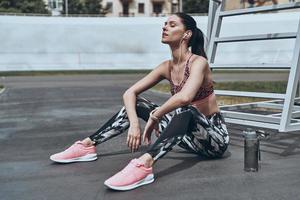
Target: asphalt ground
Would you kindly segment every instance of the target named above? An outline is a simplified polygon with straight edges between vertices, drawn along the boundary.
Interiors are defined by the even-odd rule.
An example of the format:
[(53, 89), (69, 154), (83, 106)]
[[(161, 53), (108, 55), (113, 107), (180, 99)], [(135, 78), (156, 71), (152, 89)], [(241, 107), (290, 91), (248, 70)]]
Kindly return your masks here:
[[(154, 166), (155, 182), (131, 191), (123, 192), (116, 192), (108, 189), (102, 184), (106, 179), (124, 167), (129, 160), (140, 155), (145, 147), (134, 153), (130, 153), (125, 143), (126, 133), (97, 146), (99, 156), (98, 160), (91, 162), (68, 164), (56, 164), (49, 160), (49, 155), (63, 150), (77, 140), (84, 138), (96, 131), (104, 122), (122, 107), (122, 94), (128, 87), (143, 75), (114, 75), (15, 77), (8, 77), (1, 79), (6, 89), (0, 95), (0, 200), (62, 200), (66, 199), (75, 200), (85, 199), (118, 200), (141, 199), (145, 200), (162, 199), (195, 199), (262, 200), (298, 200), (300, 195), (300, 132), (284, 133), (277, 133), (269, 130), (270, 138), (261, 142), (262, 158), (258, 172), (244, 172), (243, 138), (241, 133), (246, 127), (228, 124), (229, 132), (231, 137), (230, 146), (222, 159), (208, 160), (189, 153), (177, 147), (163, 158)], [(159, 104), (170, 96), (148, 90), (143, 96)]]

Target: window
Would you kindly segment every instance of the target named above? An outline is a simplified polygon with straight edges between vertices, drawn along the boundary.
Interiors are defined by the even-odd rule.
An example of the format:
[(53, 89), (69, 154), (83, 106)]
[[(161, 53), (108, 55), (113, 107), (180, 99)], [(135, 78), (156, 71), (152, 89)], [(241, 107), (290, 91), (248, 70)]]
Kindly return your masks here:
[(160, 3), (154, 3), (153, 6), (153, 11), (155, 14), (159, 14), (162, 13), (162, 4)]
[(56, 1), (55, 0), (51, 0), (47, 3), (50, 5), (51, 9), (55, 9), (56, 7)]
[(144, 13), (144, 3), (139, 3), (138, 6), (138, 13)]
[(130, 3), (127, 2), (123, 3), (123, 16), (129, 16), (129, 4)]
[(58, 8), (59, 10), (63, 10), (63, 1), (59, 0), (61, 1), (58, 1)]
[(107, 2), (106, 5), (106, 9), (108, 13), (112, 13), (113, 11), (113, 2)]
[(178, 4), (174, 4), (173, 2), (172, 7), (172, 11), (170, 12), (175, 13), (179, 11), (178, 8)]

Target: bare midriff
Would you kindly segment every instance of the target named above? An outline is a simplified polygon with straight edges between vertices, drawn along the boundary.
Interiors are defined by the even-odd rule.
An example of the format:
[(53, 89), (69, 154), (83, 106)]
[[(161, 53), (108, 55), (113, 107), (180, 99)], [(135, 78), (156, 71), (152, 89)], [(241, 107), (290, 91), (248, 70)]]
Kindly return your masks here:
[(195, 107), (195, 108), (206, 116), (209, 116), (214, 114), (215, 113), (219, 112), (219, 109), (217, 104), (216, 97), (214, 93), (213, 93), (209, 95), (209, 96), (204, 99), (203, 99), (196, 101), (192, 102), (191, 105)]

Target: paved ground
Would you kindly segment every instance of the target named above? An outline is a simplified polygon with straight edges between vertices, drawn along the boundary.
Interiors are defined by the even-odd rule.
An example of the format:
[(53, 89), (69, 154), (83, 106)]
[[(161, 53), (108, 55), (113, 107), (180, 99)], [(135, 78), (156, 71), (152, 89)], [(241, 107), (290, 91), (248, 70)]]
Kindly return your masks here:
[[(85, 137), (92, 133), (121, 107), (121, 95), (127, 87), (142, 75), (102, 75), (100, 76), (62, 76), (40, 77), (9, 77), (1, 81), (7, 88), (0, 96), (0, 199), (7, 200), (40, 200), (44, 199), (55, 200), (69, 199), (73, 200), (86, 199), (116, 200), (139, 199), (149, 200), (158, 199), (193, 199), (198, 200), (203, 199), (254, 200), (282, 200), (286, 199), (293, 200), (299, 199), (300, 191), (300, 133), (278, 134), (272, 132), (270, 139), (262, 142), (262, 157), (261, 168), (258, 173), (247, 173), (243, 171), (243, 140), (241, 133), (244, 127), (229, 125), (231, 141), (228, 151), (223, 159), (213, 160), (206, 160), (176, 148), (157, 163), (155, 170), (156, 180), (153, 184), (127, 192), (115, 192), (105, 188), (103, 181), (125, 166), (131, 158), (138, 156), (140, 152), (131, 154), (125, 144), (126, 134), (105, 143), (97, 147), (100, 156), (98, 160), (93, 162), (62, 165), (53, 163), (48, 159), (51, 154), (60, 151), (77, 140)], [(147, 92), (144, 96), (155, 102), (161, 103), (169, 96), (152, 92)]]

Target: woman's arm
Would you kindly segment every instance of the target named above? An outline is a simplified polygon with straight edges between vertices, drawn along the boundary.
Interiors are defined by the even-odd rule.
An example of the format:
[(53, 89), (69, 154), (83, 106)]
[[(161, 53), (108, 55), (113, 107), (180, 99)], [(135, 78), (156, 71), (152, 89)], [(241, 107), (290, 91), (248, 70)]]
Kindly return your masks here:
[(143, 139), (146, 144), (150, 144), (151, 142), (151, 134), (153, 130), (157, 123), (155, 119), (157, 118), (157, 119), (161, 118), (164, 114), (168, 113), (179, 107), (186, 106), (184, 105), (189, 105), (191, 103), (202, 84), (206, 70), (210, 70), (207, 62), (206, 59), (205, 59), (201, 57), (197, 57), (193, 62), (191, 66), (190, 75), (181, 91), (177, 93), (171, 97), (160, 107), (153, 113), (151, 114), (154, 116), (154, 120), (150, 117), (145, 127), (145, 129), (143, 135)]
[(201, 86), (203, 82), (204, 76), (207, 70), (209, 70), (209, 66), (208, 65), (207, 60), (201, 57), (197, 57), (193, 62), (190, 68), (190, 75), (181, 91), (177, 93), (171, 97), (157, 110), (156, 110), (154, 115), (159, 118), (160, 118), (165, 114), (179, 107), (185, 106), (190, 104)]
[(128, 89), (123, 95), (123, 99), (126, 110), (130, 123), (130, 127), (128, 133), (127, 139), (127, 143), (130, 149), (133, 151), (137, 150), (137, 149), (140, 144), (141, 133), (140, 130), (139, 123), (136, 111), (136, 99), (137, 95), (150, 88), (159, 82), (166, 77), (168, 69), (167, 71), (168, 65), (168, 61), (166, 61), (162, 63), (143, 78)]

